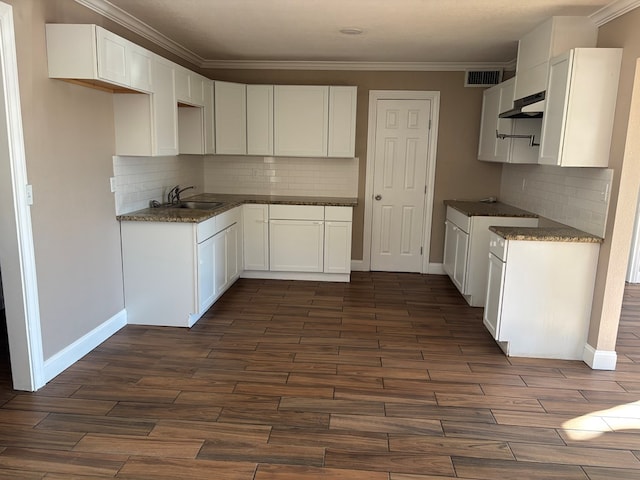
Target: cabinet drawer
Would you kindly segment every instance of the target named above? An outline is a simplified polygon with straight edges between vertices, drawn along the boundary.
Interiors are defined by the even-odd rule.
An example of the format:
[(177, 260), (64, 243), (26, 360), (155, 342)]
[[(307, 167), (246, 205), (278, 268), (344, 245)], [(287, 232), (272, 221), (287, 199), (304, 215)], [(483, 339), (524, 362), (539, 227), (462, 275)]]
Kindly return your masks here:
[(217, 222), (217, 231), (223, 230), (235, 223), (238, 223), (240, 220), (240, 208), (236, 207), (231, 210), (227, 211), (216, 216)]
[(324, 220), (325, 207), (321, 206), (297, 205), (269, 205), (269, 215), (270, 219), (297, 220)]
[(447, 211), (446, 218), (448, 220), (459, 228), (467, 233), (469, 233), (471, 221), (471, 217), (451, 207), (447, 207)]
[(494, 255), (499, 259), (503, 261), (506, 259), (507, 251), (507, 241), (502, 237), (493, 232), (490, 232), (489, 248), (489, 252)]
[(197, 243), (200, 243), (214, 235), (217, 231), (217, 217), (213, 217), (197, 224)]
[(352, 222), (352, 207), (325, 206), (325, 220), (330, 221), (343, 221)]

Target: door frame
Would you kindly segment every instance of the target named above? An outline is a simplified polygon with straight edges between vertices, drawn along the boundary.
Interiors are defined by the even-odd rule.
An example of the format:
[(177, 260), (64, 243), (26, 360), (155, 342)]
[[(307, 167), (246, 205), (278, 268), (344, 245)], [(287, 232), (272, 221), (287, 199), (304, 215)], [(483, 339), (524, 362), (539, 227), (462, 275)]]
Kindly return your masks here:
[(371, 266), (372, 224), (373, 212), (374, 157), (376, 138), (377, 112), (377, 100), (431, 100), (430, 124), (428, 142), (426, 178), (427, 192), (425, 196), (424, 215), (423, 249), (421, 273), (431, 273), (429, 263), (434, 194), (436, 161), (439, 117), (440, 91), (381, 90), (370, 90), (369, 97), (368, 133), (366, 163), (365, 202), (363, 237), (363, 259), (362, 270), (370, 272)]
[(1, 205), (3, 215), (13, 219), (8, 222), (11, 226), (9, 231), (3, 232), (6, 237), (6, 256), (1, 259), (12, 275), (5, 275), (3, 282), (5, 291), (9, 290), (13, 294), (5, 297), (5, 301), (13, 383), (15, 389), (20, 390), (34, 391), (46, 384), (45, 380), (35, 259), (28, 190), (30, 186), (27, 181), (26, 160), (22, 122), (13, 8), (7, 4), (0, 1), (0, 65), (2, 82), (0, 95), (4, 96), (5, 109), (0, 114), (5, 114), (7, 131), (0, 134), (6, 136), (8, 151), (8, 159), (11, 178), (1, 180), (2, 188), (8, 189), (12, 193), (13, 201), (11, 205)]

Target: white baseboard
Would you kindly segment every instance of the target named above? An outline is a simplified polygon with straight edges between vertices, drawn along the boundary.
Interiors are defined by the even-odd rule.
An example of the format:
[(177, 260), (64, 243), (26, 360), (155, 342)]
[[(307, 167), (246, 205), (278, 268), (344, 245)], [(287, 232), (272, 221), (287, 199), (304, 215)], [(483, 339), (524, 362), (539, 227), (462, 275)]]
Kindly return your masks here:
[(351, 270), (354, 271), (369, 271), (369, 265), (365, 264), (364, 260), (351, 260)]
[(443, 264), (441, 263), (429, 263), (428, 268), (427, 274), (443, 275), (447, 274), (446, 273), (443, 268)]
[(97, 327), (62, 350), (58, 352), (44, 362), (44, 371), (45, 381), (48, 382), (95, 348), (110, 337), (127, 324), (127, 314), (125, 309), (118, 313)]
[(350, 282), (350, 274), (336, 274), (324, 273), (302, 272), (288, 272), (266, 271), (242, 271), (241, 278), (263, 279), (284, 280), (320, 281), (331, 282)]
[(594, 370), (615, 370), (617, 361), (617, 353), (613, 351), (596, 350), (590, 345), (586, 343), (584, 350), (583, 357), (583, 361)]

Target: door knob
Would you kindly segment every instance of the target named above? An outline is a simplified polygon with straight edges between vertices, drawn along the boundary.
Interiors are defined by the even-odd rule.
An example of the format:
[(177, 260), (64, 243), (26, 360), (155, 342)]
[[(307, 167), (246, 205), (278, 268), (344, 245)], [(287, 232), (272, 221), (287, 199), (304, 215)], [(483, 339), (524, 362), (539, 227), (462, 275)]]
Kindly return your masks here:
[(383, 197), (379, 194), (374, 197), (376, 199), (374, 200), (380, 201), (382, 198)]

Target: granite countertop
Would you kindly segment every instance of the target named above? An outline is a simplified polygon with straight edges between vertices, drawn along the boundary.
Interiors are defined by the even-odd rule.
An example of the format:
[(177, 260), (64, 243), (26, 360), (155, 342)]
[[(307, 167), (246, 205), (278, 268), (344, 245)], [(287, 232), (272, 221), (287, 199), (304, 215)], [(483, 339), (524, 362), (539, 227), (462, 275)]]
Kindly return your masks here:
[(531, 227), (490, 226), (489, 230), (508, 240), (531, 241), (563, 242), (586, 243), (603, 243), (602, 238), (574, 228), (567, 226)]
[(468, 216), (496, 216), (519, 217), (526, 217), (537, 218), (538, 215), (528, 211), (524, 210), (499, 202), (465, 201), (449, 200), (445, 200), (444, 204), (451, 207)]
[(181, 199), (182, 201), (203, 202), (221, 202), (220, 207), (210, 210), (185, 209), (165, 206), (153, 208), (148, 208), (116, 216), (119, 221), (179, 222), (186, 223), (198, 223), (220, 214), (242, 204), (272, 204), (295, 205), (342, 206), (357, 206), (357, 198), (345, 197), (314, 197), (292, 196), (245, 195), (203, 193)]

